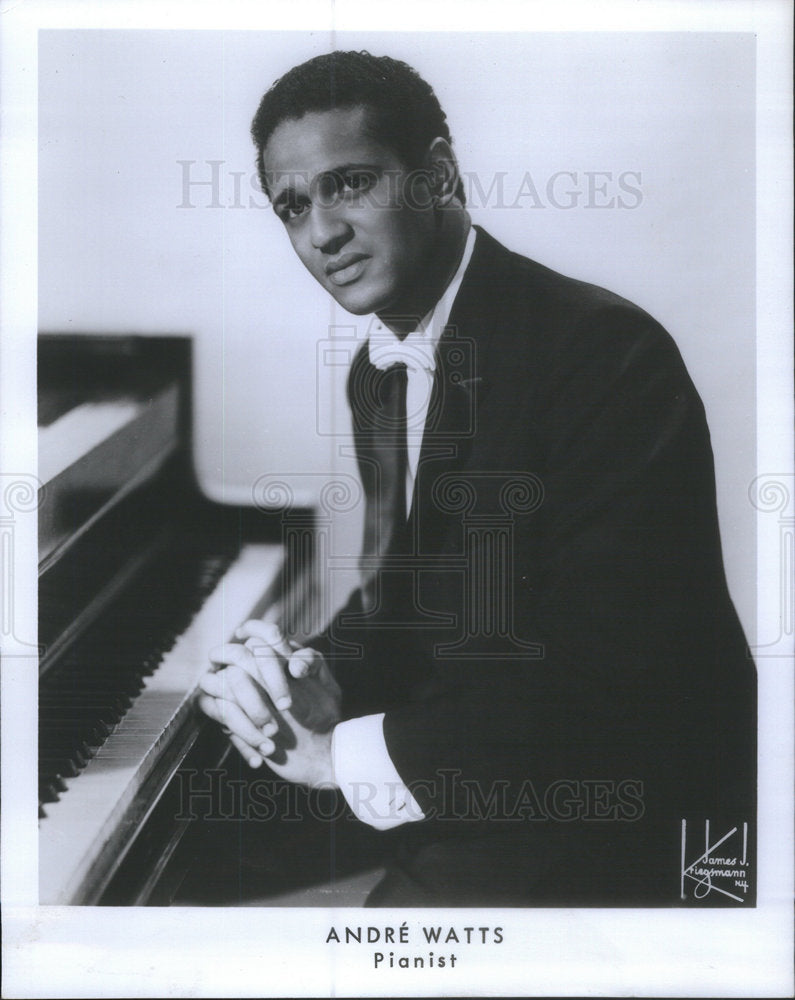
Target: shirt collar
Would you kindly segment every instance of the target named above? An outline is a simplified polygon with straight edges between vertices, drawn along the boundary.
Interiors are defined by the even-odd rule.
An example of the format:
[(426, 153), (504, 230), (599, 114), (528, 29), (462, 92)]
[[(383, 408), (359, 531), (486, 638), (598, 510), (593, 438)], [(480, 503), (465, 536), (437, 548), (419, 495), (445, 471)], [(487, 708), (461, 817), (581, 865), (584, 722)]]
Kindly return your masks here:
[(368, 352), (371, 364), (382, 370), (397, 362), (404, 362), (409, 369), (420, 369), (430, 372), (435, 370), (435, 347), (448, 321), (453, 304), (474, 249), (476, 231), (470, 226), (462, 256), (455, 274), (437, 303), (422, 319), (415, 330), (410, 333), (402, 340), (373, 314), (369, 326)]

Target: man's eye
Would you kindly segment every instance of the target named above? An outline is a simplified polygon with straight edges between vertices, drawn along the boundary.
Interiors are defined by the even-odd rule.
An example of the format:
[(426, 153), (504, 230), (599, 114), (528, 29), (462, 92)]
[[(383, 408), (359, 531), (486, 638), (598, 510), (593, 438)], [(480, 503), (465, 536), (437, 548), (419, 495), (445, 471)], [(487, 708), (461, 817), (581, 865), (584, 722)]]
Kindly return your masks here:
[(279, 216), (284, 223), (297, 218), (304, 214), (308, 208), (308, 203), (303, 201), (291, 201), (283, 204), (279, 210)]
[(345, 187), (350, 190), (360, 193), (369, 189), (376, 183), (377, 178), (373, 171), (357, 171), (343, 173), (343, 182)]

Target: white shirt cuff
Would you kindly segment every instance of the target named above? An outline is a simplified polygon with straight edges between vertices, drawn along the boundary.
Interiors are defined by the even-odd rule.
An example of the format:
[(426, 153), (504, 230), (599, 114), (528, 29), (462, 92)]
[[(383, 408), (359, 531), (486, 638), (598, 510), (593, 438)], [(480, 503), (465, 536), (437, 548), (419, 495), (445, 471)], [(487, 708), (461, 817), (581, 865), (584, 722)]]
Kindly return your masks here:
[(332, 738), (332, 757), (335, 779), (355, 816), (360, 820), (379, 830), (388, 830), (405, 823), (424, 819), (424, 814), (411, 793), (400, 777), (388, 753), (383, 732), (384, 713), (351, 719), (338, 724), (334, 730)]

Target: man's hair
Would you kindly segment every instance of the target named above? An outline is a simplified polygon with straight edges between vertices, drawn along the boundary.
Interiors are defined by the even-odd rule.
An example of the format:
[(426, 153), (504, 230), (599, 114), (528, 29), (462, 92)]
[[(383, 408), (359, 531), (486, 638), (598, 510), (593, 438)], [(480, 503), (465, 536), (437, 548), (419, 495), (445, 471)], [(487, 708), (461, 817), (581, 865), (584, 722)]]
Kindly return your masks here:
[[(431, 86), (413, 69), (404, 62), (385, 56), (376, 57), (365, 51), (336, 51), (311, 59), (293, 68), (275, 82), (263, 97), (251, 126), (251, 136), (257, 148), (257, 167), (262, 190), (268, 193), (263, 156), (265, 146), (278, 125), (287, 119), (299, 119), (307, 113), (363, 106), (371, 111), (371, 124), (378, 140), (395, 152), (408, 168), (421, 168), (425, 154), (433, 138), (440, 137), (453, 145), (445, 114)], [(465, 200), (463, 185), (460, 179), (455, 193), (463, 204)]]

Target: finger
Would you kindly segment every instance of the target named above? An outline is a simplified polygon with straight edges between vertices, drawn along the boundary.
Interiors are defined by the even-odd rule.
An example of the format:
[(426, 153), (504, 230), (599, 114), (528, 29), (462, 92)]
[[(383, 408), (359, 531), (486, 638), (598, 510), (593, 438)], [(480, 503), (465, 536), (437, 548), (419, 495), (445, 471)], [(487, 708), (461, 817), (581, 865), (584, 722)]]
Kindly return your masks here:
[(268, 757), (274, 754), (276, 750), (275, 742), (268, 738), (263, 738), (256, 750), (251, 747), (244, 741), (233, 734), (230, 737), (230, 741), (252, 767), (257, 767)]
[(204, 713), (230, 730), (232, 734), (240, 738), (252, 748), (257, 748), (265, 738), (261, 729), (257, 728), (237, 704), (222, 698), (216, 698), (203, 694), (199, 699), (198, 705)]
[(267, 622), (259, 620), (248, 620), (236, 629), (236, 636), (242, 640), (253, 638), (262, 640), (280, 655), (289, 658), (298, 645), (287, 640), (274, 622)]
[(277, 709), (284, 710), (290, 707), (292, 700), (282, 661), (261, 638), (249, 638), (246, 642), (246, 647), (254, 659), (258, 673), (260, 682), (265, 688)]
[(288, 662), (288, 669), (291, 676), (297, 679), (310, 676), (317, 674), (323, 661), (322, 656), (315, 650), (308, 648), (300, 649), (293, 653)]
[(252, 768), (260, 767), (263, 762), (263, 757), (259, 752), (254, 750), (246, 743), (238, 737), (233, 734), (230, 737), (230, 741), (249, 765)]
[(274, 719), (265, 693), (258, 683), (244, 670), (234, 666), (226, 669), (219, 676), (225, 676), (227, 682), (221, 696), (235, 702), (245, 713), (257, 728), (261, 728)]
[(209, 653), (209, 659), (220, 667), (237, 666), (244, 670), (257, 680), (258, 678), (256, 665), (252, 662), (251, 653), (245, 646), (240, 643), (230, 642), (211, 649)]
[(223, 697), (226, 686), (226, 682), (224, 676), (225, 670), (218, 672), (208, 672), (201, 676), (198, 682), (198, 686), (201, 691), (213, 698)]
[[(230, 700), (237, 700), (258, 724), (264, 724), (272, 713), (266, 703), (264, 694), (258, 685), (259, 678), (256, 666), (250, 653), (245, 653), (248, 663), (248, 670), (231, 664), (218, 671), (210, 671), (201, 676), (198, 682), (200, 690), (215, 698), (226, 698)], [(262, 711), (266, 713), (260, 718)]]
[(220, 722), (219, 713), (217, 705), (217, 698), (209, 693), (201, 694), (196, 700), (196, 704), (201, 711), (211, 719), (216, 722)]
[[(222, 730), (236, 749), (252, 768), (258, 767), (263, 763), (265, 754), (261, 750), (271, 754), (276, 747), (271, 738), (278, 730), (278, 724), (273, 720), (264, 727), (263, 735), (259, 736), (259, 749), (255, 749), (239, 736), (235, 734), (226, 726), (222, 726)], [(199, 700), (200, 707), (212, 718), (220, 722), (223, 718), (223, 713), (217, 699), (202, 696)]]
[(267, 738), (273, 738), (279, 731), (279, 723), (274, 720), (271, 720), (262, 727), (262, 733)]

